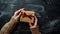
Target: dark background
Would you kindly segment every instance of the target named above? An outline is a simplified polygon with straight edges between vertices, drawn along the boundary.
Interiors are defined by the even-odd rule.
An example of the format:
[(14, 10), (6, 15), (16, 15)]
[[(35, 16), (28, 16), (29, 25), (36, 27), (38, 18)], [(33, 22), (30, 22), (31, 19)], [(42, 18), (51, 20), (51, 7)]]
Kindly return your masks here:
[[(35, 11), (36, 15), (38, 19), (38, 23), (40, 32), (43, 34), (60, 34), (60, 1), (58, 0), (0, 0), (0, 30), (4, 24), (9, 21), (11, 17), (14, 13), (15, 11), (21, 8), (25, 8), (27, 10), (31, 10)], [(15, 27), (17, 28), (14, 28), (13, 32), (10, 34), (31, 34), (30, 29), (29, 31), (29, 26), (26, 24), (20, 23)]]

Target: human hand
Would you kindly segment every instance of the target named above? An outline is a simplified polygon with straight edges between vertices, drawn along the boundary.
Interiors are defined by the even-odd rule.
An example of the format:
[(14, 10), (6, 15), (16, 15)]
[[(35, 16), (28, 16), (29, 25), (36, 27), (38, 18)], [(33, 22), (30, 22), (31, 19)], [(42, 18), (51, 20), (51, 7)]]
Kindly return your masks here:
[(38, 28), (37, 24), (37, 20), (38, 21), (36, 16), (34, 16), (35, 20), (35, 22), (33, 26), (30, 22), (29, 24), (31, 32), (32, 31), (36, 30)]
[(19, 20), (20, 15), (21, 17), (21, 12), (22, 10), (23, 12), (24, 8), (17, 10), (14, 14), (12, 18), (14, 18), (17, 23)]
[(38, 21), (36, 16), (34, 16), (35, 20), (35, 22), (33, 26), (31, 23), (29, 23), (30, 29), (34, 29), (37, 28), (37, 21)]
[(38, 20), (36, 16), (33, 18), (35, 18), (35, 22), (33, 26), (31, 23), (29, 23), (30, 29), (32, 33), (33, 34), (41, 34), (39, 31), (39, 29), (37, 23)]

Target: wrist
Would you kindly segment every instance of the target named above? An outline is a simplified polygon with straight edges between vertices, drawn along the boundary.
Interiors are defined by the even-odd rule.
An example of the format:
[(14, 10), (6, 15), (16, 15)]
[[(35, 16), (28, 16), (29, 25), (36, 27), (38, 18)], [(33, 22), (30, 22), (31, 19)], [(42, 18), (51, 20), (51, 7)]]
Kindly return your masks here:
[(37, 26), (33, 28), (30, 28), (31, 31), (37, 31), (38, 30), (38, 26)]
[(9, 22), (13, 23), (11, 22), (16, 23), (17, 23), (17, 19), (16, 21), (13, 16), (12, 16)]
[(31, 30), (32, 34), (40, 34), (39, 30), (34, 30), (36, 31), (32, 31)]
[(37, 26), (36, 28), (32, 29), (31, 30), (32, 34), (40, 34), (39, 29)]
[(30, 29), (32, 33), (33, 32), (34, 32), (38, 31), (38, 28), (33, 28), (35, 29)]
[(39, 30), (30, 31), (33, 33), (31, 34), (40, 34)]

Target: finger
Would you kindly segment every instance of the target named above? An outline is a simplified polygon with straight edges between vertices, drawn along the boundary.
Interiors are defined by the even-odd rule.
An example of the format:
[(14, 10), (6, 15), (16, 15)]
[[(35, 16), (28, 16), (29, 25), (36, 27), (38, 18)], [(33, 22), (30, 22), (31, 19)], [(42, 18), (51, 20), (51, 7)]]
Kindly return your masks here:
[(20, 17), (21, 13), (20, 14), (16, 17)]
[(26, 8), (22, 8), (16, 11), (20, 11)]
[(30, 28), (32, 25), (30, 22), (29, 24)]
[(15, 12), (15, 17), (17, 14), (18, 16), (21, 10), (19, 10)]
[(22, 8), (21, 11), (22, 12), (26, 11), (24, 9), (26, 8)]
[(21, 10), (22, 11), (24, 8), (21, 9), (17, 10), (15, 13), (15, 15), (19, 14)]
[(35, 17), (35, 21), (34, 26), (38, 25), (37, 24), (37, 20), (38, 22), (36, 15)]

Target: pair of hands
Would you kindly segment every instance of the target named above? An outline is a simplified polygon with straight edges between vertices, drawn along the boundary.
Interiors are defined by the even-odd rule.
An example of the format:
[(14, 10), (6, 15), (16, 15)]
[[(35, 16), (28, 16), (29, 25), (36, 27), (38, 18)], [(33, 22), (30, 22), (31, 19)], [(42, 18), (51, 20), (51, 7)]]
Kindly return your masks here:
[[(18, 23), (19, 20), (20, 15), (21, 16), (20, 10), (21, 11), (25, 9), (23, 8), (18, 10), (14, 13), (13, 17)], [(35, 22), (33, 26), (30, 22), (29, 24), (30, 28), (31, 31), (36, 30), (37, 26), (37, 21), (38, 21), (36, 16), (33, 18), (35, 18)]]

